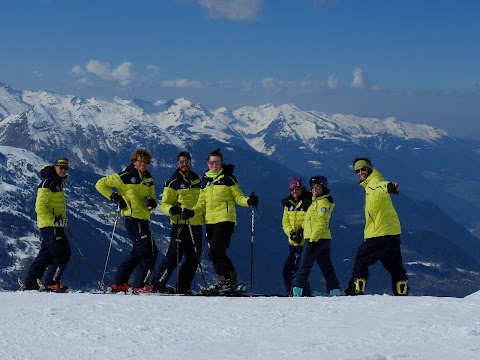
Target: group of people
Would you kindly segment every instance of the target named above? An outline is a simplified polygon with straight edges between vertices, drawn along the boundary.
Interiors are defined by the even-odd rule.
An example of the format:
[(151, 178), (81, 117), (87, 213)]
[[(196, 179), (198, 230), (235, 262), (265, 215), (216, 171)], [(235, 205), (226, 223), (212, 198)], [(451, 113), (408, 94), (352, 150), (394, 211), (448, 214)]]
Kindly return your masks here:
[[(288, 239), (290, 250), (283, 269), (284, 282), (289, 295), (296, 297), (311, 296), (311, 290), (308, 280), (313, 264), (317, 262), (325, 279), (327, 293), (333, 296), (341, 295), (339, 282), (331, 258), (331, 237), (329, 222), (334, 205), (327, 178), (323, 176), (312, 176), (309, 180), (310, 192), (305, 188), (301, 178), (294, 178), (289, 182), (290, 195), (282, 201), (283, 207), (282, 227)], [(399, 183), (386, 181), (381, 173), (373, 167), (369, 157), (356, 157), (351, 164), (359, 178), (359, 185), (365, 189), (365, 217), (364, 240), (359, 246), (356, 254), (351, 277), (344, 292), (345, 296), (364, 295), (369, 273), (368, 268), (379, 260), (391, 276), (393, 295), (404, 296), (409, 294), (408, 278), (402, 262), (400, 243), (401, 229), (399, 219), (391, 200), (390, 194), (399, 194)]]
[[(234, 174), (234, 165), (224, 163), (221, 151), (216, 149), (208, 155), (207, 162), (208, 169), (201, 178), (191, 170), (192, 158), (188, 152), (182, 151), (177, 156), (177, 169), (164, 184), (161, 208), (164, 213), (169, 215), (172, 226), (169, 247), (160, 265), (155, 269), (158, 252), (150, 227), (150, 215), (158, 206), (153, 178), (147, 169), (153, 157), (146, 149), (137, 149), (131, 153), (130, 164), (125, 170), (99, 179), (95, 186), (98, 192), (111, 201), (117, 203), (132, 245), (131, 251), (118, 267), (111, 288), (115, 292), (128, 292), (132, 290), (138, 293), (169, 292), (173, 290), (166, 284), (183, 256), (184, 261), (179, 271), (175, 292), (188, 293), (199, 263), (202, 251), (202, 225), (206, 226), (206, 238), (209, 244), (208, 258), (212, 261), (218, 280), (209, 289), (213, 294), (234, 291), (238, 285), (238, 275), (231, 260), (226, 254), (236, 223), (236, 204), (246, 207), (257, 207), (260, 199), (253, 193), (249, 196), (244, 195)], [(50, 291), (65, 291), (68, 287), (59, 280), (70, 258), (70, 247), (64, 231), (67, 225), (65, 197), (63, 187), (67, 180), (68, 162), (67, 158), (58, 158), (54, 164), (47, 165), (41, 170), (42, 182), (38, 188), (36, 206), (37, 220), (42, 242), (40, 251), (29, 269), (24, 285), (27, 290), (39, 290), (39, 282), (48, 267), (45, 277), (45, 288)], [(130, 277), (134, 272), (133, 281), (129, 282)]]
[[(257, 207), (259, 200), (253, 191), (248, 197), (242, 191), (234, 174), (234, 165), (224, 163), (220, 149), (212, 151), (207, 158), (208, 169), (201, 177), (191, 170), (192, 158), (188, 152), (182, 151), (177, 156), (177, 169), (164, 184), (161, 207), (162, 212), (169, 215), (171, 226), (169, 247), (160, 264), (155, 268), (158, 252), (150, 227), (150, 215), (158, 206), (153, 178), (147, 169), (153, 157), (147, 150), (139, 148), (132, 152), (129, 166), (121, 172), (100, 178), (95, 185), (98, 192), (117, 205), (132, 245), (131, 251), (119, 265), (111, 285), (113, 292), (134, 291), (138, 293), (171, 292), (188, 294), (202, 255), (202, 225), (206, 227), (206, 239), (209, 245), (208, 257), (219, 280), (208, 288), (212, 294), (233, 293), (238, 285), (238, 275), (232, 262), (226, 253), (236, 225), (236, 206)], [(318, 263), (325, 278), (328, 294), (335, 296), (341, 295), (340, 286), (331, 258), (331, 236), (329, 222), (335, 205), (325, 176), (312, 176), (309, 180), (309, 190), (304, 187), (301, 178), (295, 178), (290, 181), (290, 195), (282, 200), (283, 208), (282, 228), (288, 238), (290, 249), (283, 270), (284, 283), (290, 296), (311, 296), (312, 292), (308, 280), (314, 261)], [(366, 191), (364, 240), (357, 251), (351, 278), (344, 295), (359, 295), (364, 294), (369, 273), (367, 268), (379, 260), (392, 277), (393, 295), (407, 295), (409, 290), (406, 272), (402, 264), (400, 245), (400, 223), (389, 194), (399, 194), (398, 183), (385, 181), (381, 173), (372, 167), (370, 159), (356, 157), (353, 162), (353, 167)], [(24, 289), (36, 290), (43, 286), (49, 291), (57, 292), (66, 291), (67, 287), (60, 279), (72, 253), (65, 232), (67, 228), (66, 205), (64, 191), (69, 165), (68, 159), (62, 157), (41, 169), (42, 180), (38, 187), (35, 209), (42, 242), (40, 250), (30, 267), (24, 282)], [(176, 288), (166, 285), (183, 257), (183, 263), (177, 274)], [(130, 277), (134, 272), (133, 280), (130, 284)], [(45, 275), (44, 284), (40, 279)]]

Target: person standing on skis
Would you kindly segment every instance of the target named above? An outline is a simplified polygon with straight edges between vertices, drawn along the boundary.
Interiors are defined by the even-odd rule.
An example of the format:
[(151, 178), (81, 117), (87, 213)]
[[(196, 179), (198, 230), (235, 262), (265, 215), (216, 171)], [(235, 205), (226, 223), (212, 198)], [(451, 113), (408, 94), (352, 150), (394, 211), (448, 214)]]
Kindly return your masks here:
[(64, 191), (64, 185), (68, 179), (67, 172), (69, 168), (68, 158), (60, 157), (52, 164), (46, 165), (41, 169), (40, 174), (42, 181), (38, 187), (35, 208), (37, 216), (37, 225), (39, 229), (42, 241), (40, 251), (30, 267), (24, 282), (25, 290), (39, 290), (42, 276), (45, 272), (45, 290), (55, 292), (65, 292), (68, 288), (66, 285), (60, 282), (61, 277), (71, 255), (71, 249), (67, 238), (64, 229), (67, 225), (66, 208), (66, 203)]
[(212, 294), (221, 294), (234, 292), (238, 285), (238, 275), (230, 259), (226, 254), (236, 223), (236, 211), (235, 204), (246, 207), (251, 206), (258, 206), (258, 197), (253, 193), (249, 196), (245, 196), (239, 186), (236, 178), (233, 174), (234, 165), (224, 164), (222, 152), (218, 149), (209, 154), (207, 161), (208, 171), (202, 176), (201, 189), (198, 202), (192, 209), (184, 208), (181, 214), (181, 219), (186, 220), (200, 214), (205, 214), (206, 232), (207, 240), (210, 246), (208, 257), (212, 262), (219, 281), (212, 285), (207, 291)]
[[(148, 281), (153, 272), (158, 252), (157, 247), (152, 237), (150, 226), (150, 213), (156, 209), (157, 205), (155, 190), (152, 176), (147, 168), (153, 158), (146, 149), (137, 149), (131, 153), (131, 163), (124, 171), (104, 177), (98, 180), (95, 186), (98, 192), (108, 199), (118, 204), (125, 223), (125, 227), (132, 243), (132, 249), (130, 253), (118, 267), (112, 288), (114, 292), (122, 291), (126, 292), (130, 290), (129, 277), (137, 267), (133, 282), (133, 291), (138, 292), (150, 293), (154, 292), (153, 287)], [(113, 191), (114, 187), (118, 191)]]
[(358, 248), (348, 288), (344, 291), (346, 295), (363, 295), (369, 275), (368, 267), (380, 260), (384, 268), (391, 274), (393, 295), (406, 296), (409, 291), (407, 274), (402, 262), (402, 257), (400, 245), (400, 238), (401, 228), (399, 218), (392, 203), (390, 194), (399, 194), (399, 183), (386, 181), (381, 173), (373, 167), (369, 157), (356, 157), (353, 161), (353, 167), (360, 180), (359, 185), (365, 189), (365, 217), (364, 240)]
[(191, 208), (197, 203), (200, 192), (200, 178), (195, 172), (191, 171), (192, 161), (191, 155), (187, 152), (183, 151), (177, 155), (177, 169), (165, 183), (162, 198), (161, 209), (164, 214), (170, 215), (170, 220), (172, 227), (170, 234), (170, 241), (168, 249), (163, 260), (158, 267), (155, 273), (155, 277), (154, 286), (157, 292), (164, 293), (172, 292), (173, 289), (167, 287), (167, 283), (174, 270), (184, 255), (185, 259), (178, 274), (178, 282), (176, 288), (176, 293), (187, 294), (190, 290), (191, 284), (196, 272), (199, 262), (199, 256), (202, 250), (202, 224), (204, 224), (204, 216), (200, 213), (187, 220), (183, 220), (180, 218), (182, 206)]
[[(303, 237), (303, 224), (306, 212), (312, 201), (311, 194), (303, 185), (301, 178), (293, 178), (289, 184), (290, 195), (281, 200), (283, 207), (282, 228), (287, 237), (289, 244), (289, 254), (285, 262), (283, 269), (283, 278), (287, 294), (291, 294), (292, 282), (292, 278), (298, 267), (299, 260), (305, 241)], [(305, 285), (307, 297), (310, 293), (308, 283)]]
[(339, 283), (331, 258), (331, 235), (329, 225), (330, 218), (334, 207), (334, 203), (330, 191), (328, 181), (324, 176), (312, 176), (309, 181), (312, 193), (312, 203), (307, 211), (303, 225), (305, 242), (300, 259), (298, 268), (292, 281), (292, 295), (296, 297), (304, 295), (304, 290), (314, 262), (316, 261), (319, 265), (326, 282), (327, 293), (333, 296), (340, 296)]

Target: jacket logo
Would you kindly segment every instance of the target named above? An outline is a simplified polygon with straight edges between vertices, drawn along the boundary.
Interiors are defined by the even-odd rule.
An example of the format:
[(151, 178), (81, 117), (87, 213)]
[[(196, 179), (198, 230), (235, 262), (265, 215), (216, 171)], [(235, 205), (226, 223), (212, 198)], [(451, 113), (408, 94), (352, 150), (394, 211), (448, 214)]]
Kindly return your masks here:
[(186, 188), (185, 184), (182, 183), (180, 186), (181, 189), (185, 189)]
[(133, 176), (130, 180), (131, 183), (135, 184), (136, 182), (136, 178), (134, 177)]
[(293, 211), (294, 209), (293, 205), (291, 205), (289, 209), (289, 211)]
[(211, 183), (209, 180), (205, 185), (205, 187), (208, 187)]
[(321, 210), (321, 212), (326, 213), (327, 211), (328, 210), (324, 207), (322, 207)]

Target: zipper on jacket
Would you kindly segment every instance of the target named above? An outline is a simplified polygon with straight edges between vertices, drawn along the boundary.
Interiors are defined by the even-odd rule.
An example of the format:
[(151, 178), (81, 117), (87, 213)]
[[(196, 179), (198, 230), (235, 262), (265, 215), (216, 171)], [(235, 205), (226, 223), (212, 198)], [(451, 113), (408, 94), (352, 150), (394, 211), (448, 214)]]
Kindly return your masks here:
[(375, 229), (376, 228), (375, 224), (375, 220), (374, 219), (371, 215), (370, 212), (368, 214), (372, 221), (374, 228)]

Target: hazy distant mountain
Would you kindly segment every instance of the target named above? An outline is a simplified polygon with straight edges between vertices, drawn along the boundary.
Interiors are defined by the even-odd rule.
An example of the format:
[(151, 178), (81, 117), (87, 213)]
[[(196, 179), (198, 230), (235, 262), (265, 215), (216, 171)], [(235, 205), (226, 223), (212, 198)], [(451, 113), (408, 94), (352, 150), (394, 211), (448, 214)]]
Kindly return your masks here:
[[(354, 253), (362, 236), (364, 191), (356, 185), (357, 179), (349, 164), (354, 155), (368, 155), (388, 180), (400, 181), (401, 195), (394, 199), (402, 221), (405, 258), (410, 276), (417, 282), (416, 291), (423, 294), (462, 294), (480, 287), (480, 240), (470, 233), (479, 232), (480, 204), (479, 181), (476, 170), (480, 164), (480, 142), (453, 139), (443, 130), (430, 126), (398, 122), (394, 119), (370, 119), (338, 114), (333, 115), (301, 110), (293, 105), (246, 107), (231, 111), (225, 108), (210, 110), (184, 99), (150, 102), (135, 100), (82, 98), (45, 92), (20, 91), (0, 83), (0, 155), (1, 196), (0, 221), (0, 263), (4, 284), (14, 284), (17, 274), (22, 274), (39, 245), (33, 208), (38, 178), (36, 173), (41, 165), (62, 153), (71, 159), (72, 167), (68, 187), (70, 226), (100, 279), (113, 225), (114, 209), (94, 190), (94, 183), (103, 174), (119, 171), (128, 164), (130, 152), (137, 147), (147, 147), (155, 157), (151, 167), (159, 198), (163, 183), (175, 169), (175, 156), (182, 149), (194, 155), (194, 172), (203, 173), (207, 154), (219, 146), (225, 154), (225, 160), (236, 165), (235, 173), (245, 194), (255, 191), (260, 195), (260, 205), (255, 218), (255, 283), (265, 291), (283, 292), (281, 270), (287, 251), (286, 237), (281, 230), (282, 209), (279, 200), (288, 195), (288, 180), (294, 176), (302, 176), (306, 182), (309, 175), (322, 174), (331, 180), (336, 207), (331, 223), (335, 246), (333, 252), (343, 284), (348, 278)], [(250, 279), (251, 210), (239, 209), (238, 224), (230, 250), (244, 282)], [(153, 231), (160, 247), (165, 248), (168, 232), (168, 218), (158, 213), (153, 216)], [(129, 242), (120, 226), (109, 268), (114, 269)], [(385, 275), (381, 270), (368, 284), (373, 291), (388, 291), (388, 282), (383, 281)], [(88, 272), (83, 271), (79, 276), (81, 285), (93, 282)], [(77, 253), (76, 268), (85, 267)], [(437, 284), (448, 281), (450, 285), (442, 287)], [(210, 269), (206, 268), (207, 277), (211, 277)]]

